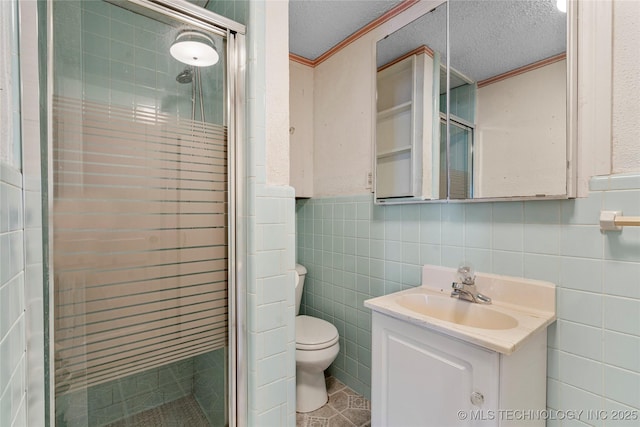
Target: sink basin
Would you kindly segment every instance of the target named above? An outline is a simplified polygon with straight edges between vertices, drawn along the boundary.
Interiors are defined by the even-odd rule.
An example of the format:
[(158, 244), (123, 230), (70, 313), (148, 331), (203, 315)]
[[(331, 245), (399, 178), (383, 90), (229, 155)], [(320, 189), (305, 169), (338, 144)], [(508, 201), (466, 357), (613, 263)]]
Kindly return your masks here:
[(494, 310), (487, 306), (468, 302), (449, 297), (420, 294), (409, 294), (398, 297), (396, 301), (398, 305), (422, 315), (465, 326), (477, 328), (498, 330), (514, 328), (518, 326), (518, 320), (511, 316)]
[(457, 270), (447, 267), (424, 265), (421, 285), (363, 301), (364, 305), (373, 311), (423, 328), (432, 330), (493, 351), (508, 355), (513, 353), (542, 330), (555, 321), (555, 287), (552, 283), (529, 279), (481, 273), (476, 273), (475, 282), (478, 291), (492, 298), (492, 304), (481, 304), (468, 302), (451, 297), (451, 279), (456, 277)]

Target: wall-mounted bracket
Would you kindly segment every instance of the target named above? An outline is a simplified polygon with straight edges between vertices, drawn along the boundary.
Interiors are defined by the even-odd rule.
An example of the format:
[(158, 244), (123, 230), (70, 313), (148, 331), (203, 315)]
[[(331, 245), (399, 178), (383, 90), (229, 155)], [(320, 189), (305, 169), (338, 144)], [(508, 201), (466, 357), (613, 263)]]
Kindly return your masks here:
[(640, 226), (640, 217), (623, 217), (621, 211), (601, 211), (600, 216), (600, 227), (601, 231), (617, 231), (621, 230), (623, 226)]

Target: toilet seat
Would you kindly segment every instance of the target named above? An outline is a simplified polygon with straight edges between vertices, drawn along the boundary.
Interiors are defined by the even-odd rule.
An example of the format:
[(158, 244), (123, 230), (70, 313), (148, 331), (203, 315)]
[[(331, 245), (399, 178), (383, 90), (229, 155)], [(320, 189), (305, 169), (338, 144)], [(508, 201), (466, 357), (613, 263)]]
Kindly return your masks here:
[(304, 315), (296, 316), (296, 350), (320, 350), (330, 347), (338, 342), (339, 336), (336, 327), (332, 324), (324, 320)]

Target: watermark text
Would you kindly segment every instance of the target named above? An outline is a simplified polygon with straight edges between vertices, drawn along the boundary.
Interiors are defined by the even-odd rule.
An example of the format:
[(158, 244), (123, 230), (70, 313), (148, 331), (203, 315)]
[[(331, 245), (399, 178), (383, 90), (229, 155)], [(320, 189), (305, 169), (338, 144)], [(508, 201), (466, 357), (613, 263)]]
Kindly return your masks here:
[(475, 409), (471, 410), (461, 410), (457, 412), (457, 420), (486, 421), (500, 420), (503, 421), (516, 421), (563, 420), (600, 421), (600, 420), (636, 422), (640, 420), (640, 411), (636, 410), (595, 410), (591, 409), (559, 410), (552, 409), (544, 410), (520, 409), (488, 410)]

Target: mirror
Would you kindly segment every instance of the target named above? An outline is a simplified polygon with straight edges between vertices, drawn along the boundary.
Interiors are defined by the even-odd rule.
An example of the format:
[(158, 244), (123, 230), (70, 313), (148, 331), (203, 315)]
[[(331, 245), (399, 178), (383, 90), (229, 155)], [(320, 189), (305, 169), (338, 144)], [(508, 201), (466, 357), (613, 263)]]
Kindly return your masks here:
[[(567, 87), (567, 14), (557, 10), (556, 0), (451, 0), (377, 42), (378, 79), (375, 199), (377, 203), (401, 203), (428, 200), (512, 200), (516, 198), (566, 198), (570, 193), (568, 188)], [(390, 113), (387, 92), (400, 93), (397, 88), (389, 85), (390, 78), (382, 74), (393, 66), (397, 67), (396, 80), (400, 78), (399, 63), (420, 46), (426, 46), (433, 54), (433, 74), (413, 74), (414, 87), (411, 112), (390, 122), (384, 113)], [(433, 91), (421, 95), (419, 81), (424, 76), (424, 87), (432, 87)], [(449, 10), (449, 35), (446, 31), (447, 6)], [(418, 55), (414, 55), (413, 63), (422, 64)], [(414, 143), (409, 151), (406, 141)], [(447, 59), (447, 41), (450, 55)]]
[(446, 198), (446, 188), (442, 194), (440, 169), (441, 145), (440, 113), (442, 102), (442, 94), (446, 93), (446, 68), (443, 64), (446, 57), (447, 27), (447, 3), (443, 4), (377, 43), (377, 91), (375, 165), (375, 186), (376, 200), (392, 202)]

